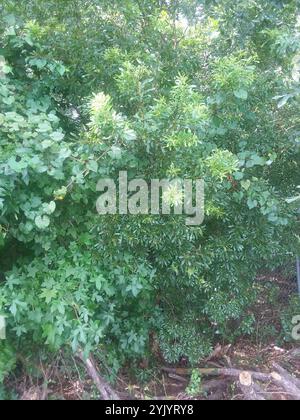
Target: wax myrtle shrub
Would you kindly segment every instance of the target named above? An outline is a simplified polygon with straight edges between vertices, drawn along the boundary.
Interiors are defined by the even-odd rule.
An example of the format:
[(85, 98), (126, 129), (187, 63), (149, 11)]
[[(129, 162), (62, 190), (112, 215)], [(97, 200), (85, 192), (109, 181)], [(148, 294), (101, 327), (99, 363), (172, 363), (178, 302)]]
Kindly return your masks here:
[[(260, 45), (251, 32), (244, 34), (244, 45), (235, 42), (239, 27), (226, 12), (229, 2), (216, 6), (208, 2), (203, 6), (200, 21), (186, 20), (197, 2), (186, 2), (178, 9), (159, 2), (89, 2), (77, 1), (76, 11), (69, 1), (57, 3), (32, 1), (25, 5), (7, 2), (2, 27), (0, 58), (1, 137), (0, 176), (1, 266), (6, 278), (0, 285), (0, 310), (7, 320), (7, 340), (1, 344), (0, 366), (14, 367), (17, 354), (24, 352), (32, 358), (41, 351), (55, 352), (63, 348), (97, 353), (116, 373), (126, 362), (149, 356), (155, 347), (167, 361), (175, 363), (184, 357), (192, 366), (208, 355), (216, 339), (233, 340), (238, 336), (253, 333), (254, 318), (249, 308), (256, 299), (255, 275), (262, 268), (273, 268), (299, 250), (297, 203), (289, 199), (297, 195), (299, 159), (297, 109), (297, 98), (281, 107), (276, 98), (284, 93), (294, 60), (294, 52), (278, 62), (278, 38), (267, 38), (273, 47), (267, 60), (263, 60)], [(205, 183), (205, 220), (201, 226), (187, 227), (185, 215), (97, 215), (97, 181), (109, 177), (117, 182), (119, 171), (127, 171), (129, 180), (136, 178), (147, 180), (169, 178), (203, 179)], [(271, 7), (282, 33), (296, 31), (293, 7)], [(174, 188), (167, 193), (171, 206), (180, 201), (180, 191)], [(268, 6), (261, 0), (250, 13), (247, 22)], [(255, 32), (266, 37), (262, 25)]]

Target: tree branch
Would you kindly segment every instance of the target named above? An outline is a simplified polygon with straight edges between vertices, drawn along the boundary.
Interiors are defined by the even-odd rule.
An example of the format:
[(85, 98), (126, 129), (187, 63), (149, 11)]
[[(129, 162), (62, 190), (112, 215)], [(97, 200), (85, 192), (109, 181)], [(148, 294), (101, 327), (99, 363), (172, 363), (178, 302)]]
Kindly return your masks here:
[(96, 367), (91, 357), (85, 358), (83, 352), (81, 351), (77, 354), (79, 358), (85, 365), (89, 375), (92, 379), (103, 399), (104, 400), (118, 400), (120, 399), (116, 392), (112, 389), (108, 383), (100, 376)]

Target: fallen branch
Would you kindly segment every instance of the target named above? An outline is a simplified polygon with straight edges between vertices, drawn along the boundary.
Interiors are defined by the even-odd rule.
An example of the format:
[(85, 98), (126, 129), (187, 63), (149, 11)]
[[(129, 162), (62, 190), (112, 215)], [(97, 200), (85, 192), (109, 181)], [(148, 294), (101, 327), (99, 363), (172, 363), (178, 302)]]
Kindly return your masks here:
[(300, 392), (300, 380), (291, 375), (291, 374), (279, 365), (277, 363), (273, 363), (273, 367), (286, 381), (290, 382), (298, 388)]
[(294, 349), (289, 352), (287, 356), (288, 356), (289, 359), (294, 359), (292, 358), (299, 359), (300, 359), (300, 348), (296, 348), (298, 349)]
[(220, 359), (226, 356), (232, 346), (230, 345), (223, 347), (219, 345), (218, 345), (209, 357), (203, 360), (203, 364), (204, 362), (206, 364), (212, 360), (215, 360)]
[[(163, 371), (173, 375), (188, 376), (192, 374), (195, 370), (203, 376), (221, 377), (225, 378), (225, 382), (231, 379), (238, 380), (237, 382), (246, 400), (265, 400), (265, 396), (272, 395), (260, 387), (260, 385), (253, 381), (263, 382), (269, 384), (273, 384), (278, 388), (283, 389), (285, 394), (296, 400), (300, 400), (300, 380), (292, 375), (278, 364), (274, 363), (273, 365), (274, 371), (269, 374), (257, 372), (246, 371), (230, 368), (199, 368), (195, 369), (162, 367)], [(220, 385), (224, 384), (224, 379), (220, 381), (210, 381), (204, 384), (204, 391), (209, 391), (216, 388)]]
[(300, 389), (291, 382), (278, 373), (274, 372), (270, 375), (272, 375), (273, 381), (277, 386), (282, 388), (295, 400), (300, 400)]
[(104, 401), (105, 400), (118, 400), (120, 399), (116, 392), (112, 389), (108, 383), (100, 376), (91, 357), (86, 358), (83, 353), (84, 352), (78, 352), (78, 356), (81, 361), (85, 364), (87, 371), (89, 375), (92, 379), (94, 383), (101, 395)]
[[(188, 376), (192, 374), (194, 370), (196, 370), (203, 376), (222, 376), (227, 377), (238, 378), (242, 372), (241, 370), (228, 368), (200, 368), (194, 369), (178, 368), (171, 368), (163, 367), (162, 369), (164, 372), (171, 373), (183, 376)], [(270, 382), (273, 380), (272, 375), (256, 372), (248, 372), (252, 377), (253, 379), (264, 382)]]
[(169, 378), (177, 381), (183, 383), (187, 383), (188, 381), (188, 379), (182, 377), (175, 374), (169, 373), (168, 376)]

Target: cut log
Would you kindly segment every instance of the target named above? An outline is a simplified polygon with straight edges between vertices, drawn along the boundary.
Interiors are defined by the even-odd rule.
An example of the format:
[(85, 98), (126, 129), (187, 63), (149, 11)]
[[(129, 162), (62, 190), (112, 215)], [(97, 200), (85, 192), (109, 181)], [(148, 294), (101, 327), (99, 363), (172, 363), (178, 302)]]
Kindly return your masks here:
[(266, 400), (258, 393), (257, 393), (255, 388), (252, 376), (250, 372), (241, 372), (239, 376), (239, 386), (244, 395), (246, 400), (252, 401), (257, 400), (262, 400), (260, 401)]

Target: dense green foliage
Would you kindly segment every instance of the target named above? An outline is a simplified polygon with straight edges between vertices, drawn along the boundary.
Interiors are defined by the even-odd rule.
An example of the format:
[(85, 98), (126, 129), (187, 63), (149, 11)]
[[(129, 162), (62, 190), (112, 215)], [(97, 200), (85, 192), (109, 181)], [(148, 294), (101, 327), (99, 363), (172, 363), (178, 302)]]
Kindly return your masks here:
[[(209, 353), (216, 337), (230, 340), (238, 335), (252, 333), (253, 315), (247, 310), (255, 298), (253, 281), (259, 269), (278, 265), (299, 251), (299, 224), (296, 211), (299, 180), (299, 127), (300, 34), (297, 1), (162, 1), (146, 0), (132, 1), (80, 0), (11, 2), (2, 0), (0, 28), (0, 265), (7, 279), (0, 283), (0, 314), (6, 315), (8, 337), (0, 354), (0, 379), (7, 355), (11, 354), (11, 368), (16, 353), (25, 352), (34, 355), (34, 349), (57, 350), (64, 347), (97, 352), (116, 371), (128, 360), (146, 356), (155, 340), (167, 361), (174, 362), (185, 356), (193, 365)], [(120, 170), (126, 170), (131, 178), (201, 178), (205, 180), (205, 221), (200, 227), (187, 227), (183, 216), (98, 216), (96, 210), (96, 182), (103, 177), (117, 178)]]

